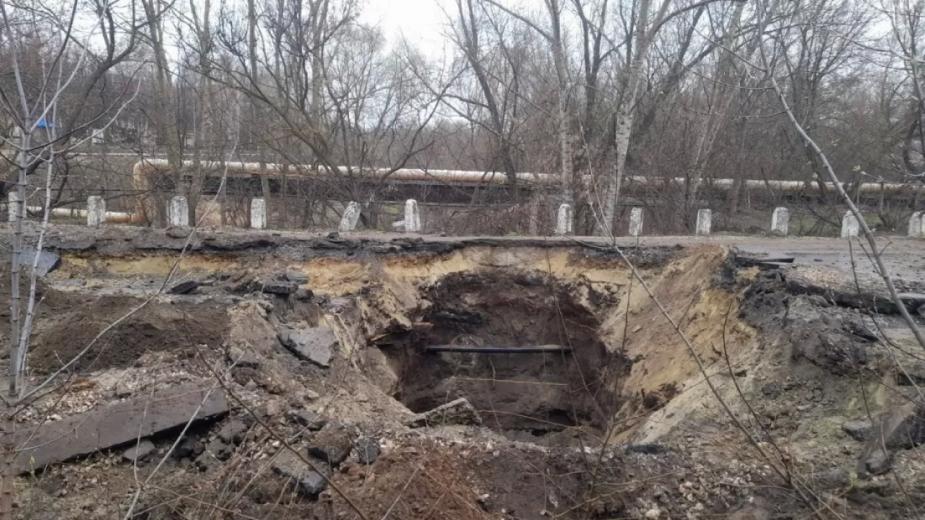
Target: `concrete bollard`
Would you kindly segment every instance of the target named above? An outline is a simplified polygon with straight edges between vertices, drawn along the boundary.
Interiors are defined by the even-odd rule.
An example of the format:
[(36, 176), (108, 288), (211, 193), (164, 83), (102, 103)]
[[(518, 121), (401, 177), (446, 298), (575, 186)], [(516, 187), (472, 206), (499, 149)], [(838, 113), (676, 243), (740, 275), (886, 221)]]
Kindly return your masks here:
[(919, 238), (923, 237), (925, 229), (925, 219), (923, 219), (923, 212), (917, 211), (912, 214), (909, 218), (908, 222), (907, 237)]
[(189, 210), (186, 197), (181, 195), (173, 196), (168, 204), (168, 226), (189, 226)]
[(784, 207), (776, 207), (772, 213), (771, 228), (771, 233), (783, 236), (787, 236), (789, 232), (789, 210)]
[(404, 213), (404, 231), (410, 233), (420, 233), (422, 229), (420, 213), (416, 200), (412, 199), (408, 199), (405, 204)]
[(8, 192), (8, 221), (12, 222), (16, 219), (18, 208), (18, 204), (20, 201), (19, 195), (14, 186), (13, 191)]
[(263, 198), (252, 198), (250, 205), (250, 227), (253, 229), (265, 229), (267, 226), (267, 209), (266, 200)]
[(104, 198), (100, 196), (89, 196), (87, 200), (87, 211), (86, 216), (87, 222), (87, 226), (92, 227), (100, 227), (105, 221), (106, 207), (106, 203)]
[(351, 232), (355, 230), (361, 213), (361, 209), (358, 203), (354, 201), (350, 201), (342, 216), (339, 226), (339, 232)]
[(859, 234), (859, 224), (858, 220), (850, 210), (844, 214), (842, 221), (841, 234), (840, 233), (841, 238), (848, 238), (857, 237)]
[(628, 233), (630, 236), (637, 237), (641, 235), (643, 228), (643, 208), (635, 207), (631, 209), (630, 216)]
[(561, 203), (557, 211), (555, 234), (558, 235), (570, 235), (573, 231), (573, 218), (571, 205), (565, 203)]
[(699, 209), (697, 214), (695, 234), (701, 236), (707, 236), (711, 234), (712, 220), (712, 211), (709, 209)]
[(539, 229), (539, 216), (540, 204), (538, 198), (534, 196), (529, 203), (528, 228), (528, 233), (532, 236), (538, 235)]

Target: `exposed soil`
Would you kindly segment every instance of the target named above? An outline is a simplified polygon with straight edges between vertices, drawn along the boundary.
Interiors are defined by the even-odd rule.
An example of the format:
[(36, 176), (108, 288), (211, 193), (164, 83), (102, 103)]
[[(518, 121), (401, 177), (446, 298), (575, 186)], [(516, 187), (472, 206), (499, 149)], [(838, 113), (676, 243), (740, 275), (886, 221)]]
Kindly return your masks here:
[[(627, 361), (617, 352), (610, 353), (598, 335), (600, 324), (593, 311), (580, 302), (577, 288), (538, 274), (476, 270), (451, 274), (421, 289), (423, 306), (410, 331), (390, 335), (377, 342), (401, 381), (394, 396), (415, 412), (423, 412), (460, 397), (468, 399), (482, 416), (487, 426), (501, 430), (524, 430), (537, 435), (581, 425), (601, 428), (616, 408), (616, 397), (601, 378), (604, 373), (616, 378)], [(449, 352), (429, 353), (424, 348), (435, 345), (509, 348), (512, 353), (478, 354)], [(561, 346), (569, 351), (550, 353), (517, 353), (517, 347)], [(615, 305), (618, 301), (612, 296), (599, 294), (594, 298)]]
[[(75, 368), (82, 372), (129, 366), (138, 361), (144, 354), (165, 351), (192, 351), (201, 346), (215, 349), (221, 346), (228, 329), (228, 320), (225, 306), (209, 302), (194, 303), (182, 302), (152, 302), (114, 327), (97, 342), (92, 349), (75, 363)], [(58, 370), (65, 361), (72, 359), (92, 341), (103, 328), (116, 321), (133, 308), (143, 304), (144, 300), (130, 297), (110, 296), (88, 299), (72, 293), (59, 293), (46, 299), (44, 313), (50, 323), (40, 328), (34, 339), (29, 365), (38, 373), (45, 374)]]
[[(303, 241), (243, 236), (204, 241), (182, 261), (176, 281), (194, 281), (188, 294), (164, 294), (102, 336), (97, 345), (68, 370), (68, 384), (20, 413), (20, 423), (55, 420), (180, 382), (201, 381), (225, 392), (232, 409), (226, 419), (193, 427), (142, 494), (133, 512), (145, 518), (362, 518), (424, 519), (663, 518), (789, 518), (834, 511), (841, 517), (898, 518), (916, 514), (913, 504), (925, 496), (925, 461), (915, 443), (893, 451), (884, 474), (860, 471), (866, 443), (854, 439), (860, 424), (905, 402), (925, 379), (925, 363), (895, 315), (879, 302), (879, 288), (818, 267), (744, 267), (726, 247), (634, 249), (645, 289), (618, 255), (606, 248), (540, 244), (343, 242), (330, 238)], [(62, 265), (45, 279), (29, 364), (31, 385), (80, 351), (106, 326), (145, 300), (176, 258), (171, 239), (151, 234), (148, 248), (125, 250), (114, 238), (61, 250)], [(123, 445), (17, 480), (16, 514), (22, 518), (108, 518), (124, 516), (136, 489), (136, 470), (122, 458)], [(337, 336), (329, 367), (298, 357), (279, 340), (281, 330), (323, 328)], [(412, 416), (462, 397), (480, 414), (483, 424), (412, 425)], [(330, 479), (318, 493), (276, 466), (295, 450)], [(153, 453), (138, 463), (137, 477), (143, 481), (174, 443), (176, 430), (152, 436)], [(544, 345), (562, 349), (544, 353), (489, 353), (427, 352), (433, 345), (514, 349)], [(684, 342), (648, 294), (655, 295), (691, 345)], [(372, 460), (360, 458), (359, 442), (378, 448)], [(771, 466), (786, 468), (798, 477), (784, 480)], [(907, 279), (905, 288), (917, 290), (921, 282)]]

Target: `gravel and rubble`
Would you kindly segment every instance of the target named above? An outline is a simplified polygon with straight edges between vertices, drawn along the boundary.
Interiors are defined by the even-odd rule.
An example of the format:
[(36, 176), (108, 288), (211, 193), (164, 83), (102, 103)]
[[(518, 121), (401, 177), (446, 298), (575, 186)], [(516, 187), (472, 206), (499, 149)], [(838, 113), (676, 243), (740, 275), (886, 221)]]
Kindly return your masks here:
[[(360, 518), (445, 519), (793, 518), (822, 509), (848, 519), (909, 517), (925, 490), (921, 412), (908, 404), (925, 369), (896, 316), (876, 298), (880, 289), (799, 264), (772, 268), (733, 265), (729, 249), (715, 245), (637, 249), (644, 279), (690, 337), (718, 394), (713, 394), (690, 355), (615, 254), (597, 246), (479, 241), (378, 240), (215, 233), (196, 238), (179, 280), (103, 338), (107, 340), (67, 370), (67, 383), (17, 414), (18, 425), (55, 424), (193, 382), (207, 382), (224, 395), (229, 413), (186, 427), (152, 431), (16, 480), (16, 515), (21, 518), (123, 518), (139, 486), (159, 467), (142, 493), (133, 513), (145, 518)], [(146, 231), (128, 240), (115, 230), (101, 237), (56, 237), (61, 263), (43, 282), (30, 385), (55, 372), (97, 332), (132, 308), (162, 274), (179, 238)], [(570, 344), (571, 352), (525, 359), (526, 354), (421, 354), (431, 344), (473, 346), (502, 344)], [(903, 291), (921, 292), (918, 281), (906, 280)], [(322, 339), (292, 338), (312, 330)], [(715, 395), (736, 415), (733, 422)]]

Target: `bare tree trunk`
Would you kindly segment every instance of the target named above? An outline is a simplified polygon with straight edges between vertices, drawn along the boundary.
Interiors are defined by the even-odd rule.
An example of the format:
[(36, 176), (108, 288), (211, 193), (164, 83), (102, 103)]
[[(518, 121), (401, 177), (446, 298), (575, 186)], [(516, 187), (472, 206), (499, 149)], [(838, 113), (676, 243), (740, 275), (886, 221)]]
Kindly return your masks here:
[[(159, 134), (164, 138), (166, 148), (169, 167), (173, 173), (176, 191), (185, 194), (182, 175), (182, 155), (179, 142), (179, 137), (176, 118), (176, 113), (173, 109), (173, 97), (169, 66), (166, 56), (162, 26), (162, 17), (164, 10), (158, 0), (141, 0), (147, 18), (150, 43), (154, 54), (156, 103), (157, 107), (153, 117)], [(163, 204), (158, 204), (158, 214), (162, 215), (164, 210)]]
[(661, 27), (669, 20), (687, 10), (701, 7), (712, 0), (695, 3), (668, 13), (669, 0), (662, 0), (649, 28), (652, 0), (639, 0), (638, 15), (634, 26), (635, 44), (629, 59), (624, 90), (616, 111), (615, 150), (615, 163), (612, 176), (606, 190), (603, 215), (600, 232), (605, 235), (611, 234), (617, 203), (621, 193), (623, 180), (626, 173), (626, 160), (635, 117), (635, 109), (644, 75), (643, 67), (651, 44)]
[(21, 369), (21, 358), (23, 354), (20, 347), (21, 343), (21, 296), (20, 292), (23, 245), (23, 222), (25, 218), (27, 171), (29, 164), (28, 150), (31, 146), (31, 118), (26, 117), (21, 130), (18, 158), (16, 191), (17, 197), (13, 219), (13, 236), (11, 252), (10, 323), (9, 392), (11, 398), (17, 398), (21, 389), (22, 374)]
[(562, 202), (574, 207), (573, 170), (570, 123), (570, 111), (568, 105), (568, 75), (566, 59), (561, 31), (561, 23), (558, 0), (546, 0), (552, 29), (549, 42), (552, 48), (553, 59), (557, 77), (557, 90), (558, 128), (560, 148), (562, 195)]
[(640, 0), (635, 30), (636, 41), (630, 60), (624, 91), (616, 115), (616, 125), (614, 142), (615, 148), (615, 159), (613, 174), (610, 178), (605, 192), (603, 216), (600, 225), (599, 233), (606, 236), (612, 235), (612, 229), (616, 213), (617, 202), (619, 198), (626, 167), (626, 159), (632, 131), (639, 88), (643, 78), (643, 66), (647, 55), (650, 39), (648, 32), (648, 24), (652, 0)]
[[(684, 223), (689, 222), (691, 214), (697, 202), (699, 190), (710, 154), (718, 134), (727, 119), (727, 115), (738, 91), (738, 86), (734, 85), (735, 56), (726, 50), (732, 48), (734, 40), (738, 32), (745, 3), (738, 3), (723, 37), (720, 51), (722, 55), (718, 66), (717, 77), (713, 84), (710, 97), (711, 111), (704, 120), (703, 126), (698, 136), (693, 163), (693, 167), (687, 188), (684, 209), (680, 216), (684, 218)], [(750, 58), (751, 50), (745, 57)]]
[(285, 230), (289, 225), (289, 206), (288, 195), (289, 191), (288, 182), (288, 163), (284, 163), (281, 169), (280, 177), (281, 177), (279, 204), (282, 223), (280, 224)]
[[(558, 138), (560, 149), (560, 167), (562, 188), (561, 197), (561, 202), (574, 206), (572, 143), (570, 125), (570, 111), (568, 105), (568, 65), (562, 35), (560, 5), (559, 0), (544, 0), (549, 18), (550, 30), (543, 29), (537, 23), (494, 0), (487, 0), (492, 4), (511, 16), (525, 23), (543, 37), (550, 46), (556, 74), (558, 133)], [(474, 18), (471, 32), (473, 41), (477, 36), (474, 27)], [(510, 156), (508, 150), (503, 150), (506, 156)]]
[(559, 134), (561, 165), (562, 199), (564, 203), (574, 205), (573, 174), (573, 167), (571, 143), (571, 135), (569, 127), (569, 113), (567, 105), (567, 87), (565, 84), (564, 72), (560, 72), (560, 79), (558, 87), (558, 104)]
[[(486, 71), (481, 52), (479, 19), (477, 15), (474, 0), (455, 0), (459, 18), (460, 39), (457, 43), (462, 51), (477, 80), (481, 92), (484, 97), (485, 107), (489, 113), (491, 130), (494, 136), (497, 153), (506, 175), (516, 194), (517, 186), (516, 166), (513, 158), (509, 132), (502, 109), (502, 105), (492, 87), (493, 81), (490, 74)], [(516, 75), (518, 71), (511, 71)]]
[(729, 207), (728, 211), (730, 218), (734, 218), (738, 213), (739, 207), (739, 203), (743, 186), (743, 180), (741, 174), (734, 179), (729, 198)]
[(633, 111), (621, 105), (617, 115), (616, 130), (614, 143), (615, 147), (615, 153), (613, 173), (608, 183), (604, 199), (604, 212), (602, 220), (600, 233), (606, 236), (611, 235), (616, 212), (617, 201), (621, 192), (623, 179), (625, 175), (626, 155), (630, 140), (633, 121)]
[(205, 174), (202, 168), (201, 159), (202, 149), (206, 134), (205, 127), (210, 113), (211, 85), (209, 78), (211, 74), (211, 64), (209, 54), (211, 43), (210, 12), (211, 0), (204, 0), (202, 20), (200, 22), (194, 0), (190, 0), (190, 7), (196, 30), (199, 49), (199, 80), (197, 105), (195, 117), (193, 156), (193, 167), (192, 184), (189, 191), (190, 225), (198, 221), (197, 210), (204, 184)]
[(13, 519), (13, 505), (15, 493), (14, 481), (15, 475), (13, 464), (16, 457), (15, 432), (15, 421), (7, 419), (9, 413), (4, 405), (0, 409), (4, 417), (0, 422), (0, 443), (2, 443), (0, 454), (3, 458), (0, 464), (0, 519), (4, 520)]
[[(311, 39), (312, 44), (310, 64), (311, 76), (311, 96), (309, 113), (314, 132), (316, 145), (326, 158), (328, 151), (324, 142), (320, 137), (326, 134), (325, 126), (323, 118), (324, 114), (324, 101), (323, 94), (325, 85), (323, 56), (324, 34), (328, 16), (329, 0), (320, 0), (313, 3), (311, 13), (312, 32)], [(323, 158), (319, 157), (319, 161)]]
[[(312, 123), (320, 133), (322, 126), (323, 104), (323, 88), (324, 84), (323, 69), (323, 65), (319, 50), (311, 57), (311, 104), (310, 111)], [(317, 44), (320, 45), (320, 39)]]

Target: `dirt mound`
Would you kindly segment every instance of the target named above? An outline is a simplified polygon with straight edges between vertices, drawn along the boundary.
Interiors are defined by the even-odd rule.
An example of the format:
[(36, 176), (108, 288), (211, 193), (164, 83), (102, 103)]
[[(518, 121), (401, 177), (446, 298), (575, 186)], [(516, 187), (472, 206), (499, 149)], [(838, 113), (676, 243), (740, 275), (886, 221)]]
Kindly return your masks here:
[[(368, 518), (401, 518), (449, 518), (463, 520), (488, 520), (496, 517), (479, 504), (479, 495), (473, 485), (474, 477), (470, 462), (460, 455), (458, 450), (427, 443), (419, 447), (407, 447), (393, 451), (377, 460), (374, 466), (352, 465), (336, 477), (335, 482)], [(338, 511), (349, 511), (341, 496), (332, 493), (332, 501)], [(359, 518), (347, 512), (343, 518)]]
[[(74, 366), (77, 370), (84, 371), (130, 366), (147, 352), (192, 350), (199, 345), (220, 347), (229, 322), (225, 306), (208, 302), (201, 303), (153, 301), (146, 306), (108, 331)], [(84, 349), (103, 329), (143, 302), (139, 299), (119, 296), (105, 296), (92, 300), (83, 299), (67, 294), (57, 294), (42, 311), (46, 318), (38, 322), (30, 358), (30, 367), (41, 374), (53, 372)]]

